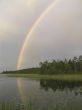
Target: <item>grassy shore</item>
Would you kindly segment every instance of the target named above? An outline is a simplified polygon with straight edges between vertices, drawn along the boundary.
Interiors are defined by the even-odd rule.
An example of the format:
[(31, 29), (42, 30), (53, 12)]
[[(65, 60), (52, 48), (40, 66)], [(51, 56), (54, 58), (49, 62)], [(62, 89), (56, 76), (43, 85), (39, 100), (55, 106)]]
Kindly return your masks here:
[(59, 80), (63, 80), (72, 81), (70, 80), (79, 81), (77, 80), (82, 81), (82, 74), (65, 74), (51, 75), (46, 75), (32, 74), (5, 74), (9, 77), (20, 77), (34, 79), (46, 79)]

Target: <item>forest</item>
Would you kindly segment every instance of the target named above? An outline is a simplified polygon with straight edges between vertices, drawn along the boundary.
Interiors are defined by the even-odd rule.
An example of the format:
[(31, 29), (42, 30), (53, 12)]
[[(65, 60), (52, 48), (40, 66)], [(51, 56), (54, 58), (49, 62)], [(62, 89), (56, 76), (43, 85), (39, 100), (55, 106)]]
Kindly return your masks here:
[(78, 57), (74, 57), (73, 59), (67, 59), (61, 60), (57, 59), (59, 60), (54, 60), (51, 62), (47, 61), (47, 60), (43, 62), (41, 62), (39, 63), (39, 67), (33, 68), (24, 69), (15, 71), (3, 71), (2, 74), (34, 74), (47, 75), (48, 74), (49, 75), (64, 74), (82, 74), (82, 55)]
[(40, 62), (40, 73), (43, 74), (76, 74), (74, 73), (78, 74), (76, 73), (82, 73), (82, 55), (78, 57), (74, 57), (73, 59), (66, 60), (68, 59), (60, 60), (54, 60), (51, 62), (46, 61), (44, 62)]

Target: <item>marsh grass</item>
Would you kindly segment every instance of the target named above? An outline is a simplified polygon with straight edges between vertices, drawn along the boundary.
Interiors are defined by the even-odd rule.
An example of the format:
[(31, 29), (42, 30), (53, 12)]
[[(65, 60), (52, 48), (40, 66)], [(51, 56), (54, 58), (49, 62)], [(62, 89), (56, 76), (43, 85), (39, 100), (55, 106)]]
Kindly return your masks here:
[(48, 79), (57, 80), (61, 80), (66, 81), (64, 80), (69, 81), (82, 81), (82, 74), (77, 74), (79, 73), (75, 74), (65, 74), (51, 75), (46, 75), (32, 74), (25, 74), (21, 73), (23, 74), (5, 74), (9, 77), (20, 77), (34, 79)]
[(32, 103), (27, 104), (26, 108), (24, 105), (20, 104), (13, 103), (9, 102), (2, 102), (4, 103), (0, 103), (0, 110), (65, 110), (63, 107), (63, 109), (57, 106), (55, 107), (51, 107), (49, 106), (50, 105), (46, 106), (46, 108), (34, 108), (32, 104)]

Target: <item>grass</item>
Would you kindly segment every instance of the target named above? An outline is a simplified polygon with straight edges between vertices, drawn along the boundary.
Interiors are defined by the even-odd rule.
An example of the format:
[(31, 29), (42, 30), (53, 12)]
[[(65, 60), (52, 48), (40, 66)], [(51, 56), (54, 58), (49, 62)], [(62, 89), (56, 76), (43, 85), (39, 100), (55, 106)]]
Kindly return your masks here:
[[(32, 107), (34, 106), (31, 104), (30, 104), (25, 107), (23, 107), (25, 106), (20, 104), (18, 105), (17, 105), (13, 103), (9, 102), (10, 103), (0, 103), (0, 110), (36, 110)], [(53, 107), (47, 106), (49, 107), (45, 106), (47, 107), (43, 109), (41, 108), (37, 108), (35, 109), (37, 110), (66, 110), (59, 107)]]
[[(57, 106), (59, 105), (53, 106), (55, 107), (49, 106), (49, 105), (44, 108), (41, 107), (37, 108), (38, 107), (35, 108), (34, 109), (32, 104), (28, 105), (27, 103), (27, 107), (23, 107), (25, 106), (21, 104), (17, 105), (13, 103), (9, 102), (11, 103), (0, 103), (0, 110), (77, 110), (77, 109), (70, 108), (70, 107), (66, 109), (66, 107), (64, 106)], [(78, 109), (79, 110), (82, 110), (80, 106)]]
[(34, 79), (49, 79), (56, 80), (60, 80), (73, 81), (73, 80), (76, 81), (82, 81), (82, 74), (65, 74), (51, 75), (47, 75), (33, 74), (5, 74), (9, 77), (20, 77)]

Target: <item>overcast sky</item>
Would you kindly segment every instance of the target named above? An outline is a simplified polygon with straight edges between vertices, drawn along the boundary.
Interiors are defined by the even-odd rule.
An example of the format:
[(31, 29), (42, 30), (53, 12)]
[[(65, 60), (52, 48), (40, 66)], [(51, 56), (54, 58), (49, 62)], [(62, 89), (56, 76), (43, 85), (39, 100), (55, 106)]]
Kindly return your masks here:
[[(82, 0), (60, 0), (56, 5), (42, 21), (37, 28), (33, 33), (28, 43), (28, 47), (25, 52), (25, 55), (23, 63), (21, 68), (27, 68), (37, 66), (40, 61), (48, 60), (59, 59), (70, 58), (74, 56), (77, 56), (82, 55)], [(33, 24), (40, 15), (54, 0), (1, 0), (0, 3), (0, 71), (5, 70), (14, 70), (16, 69), (16, 65), (19, 53), (23, 42), (26, 37), (26, 35), (29, 31), (30, 27), (32, 27)]]

